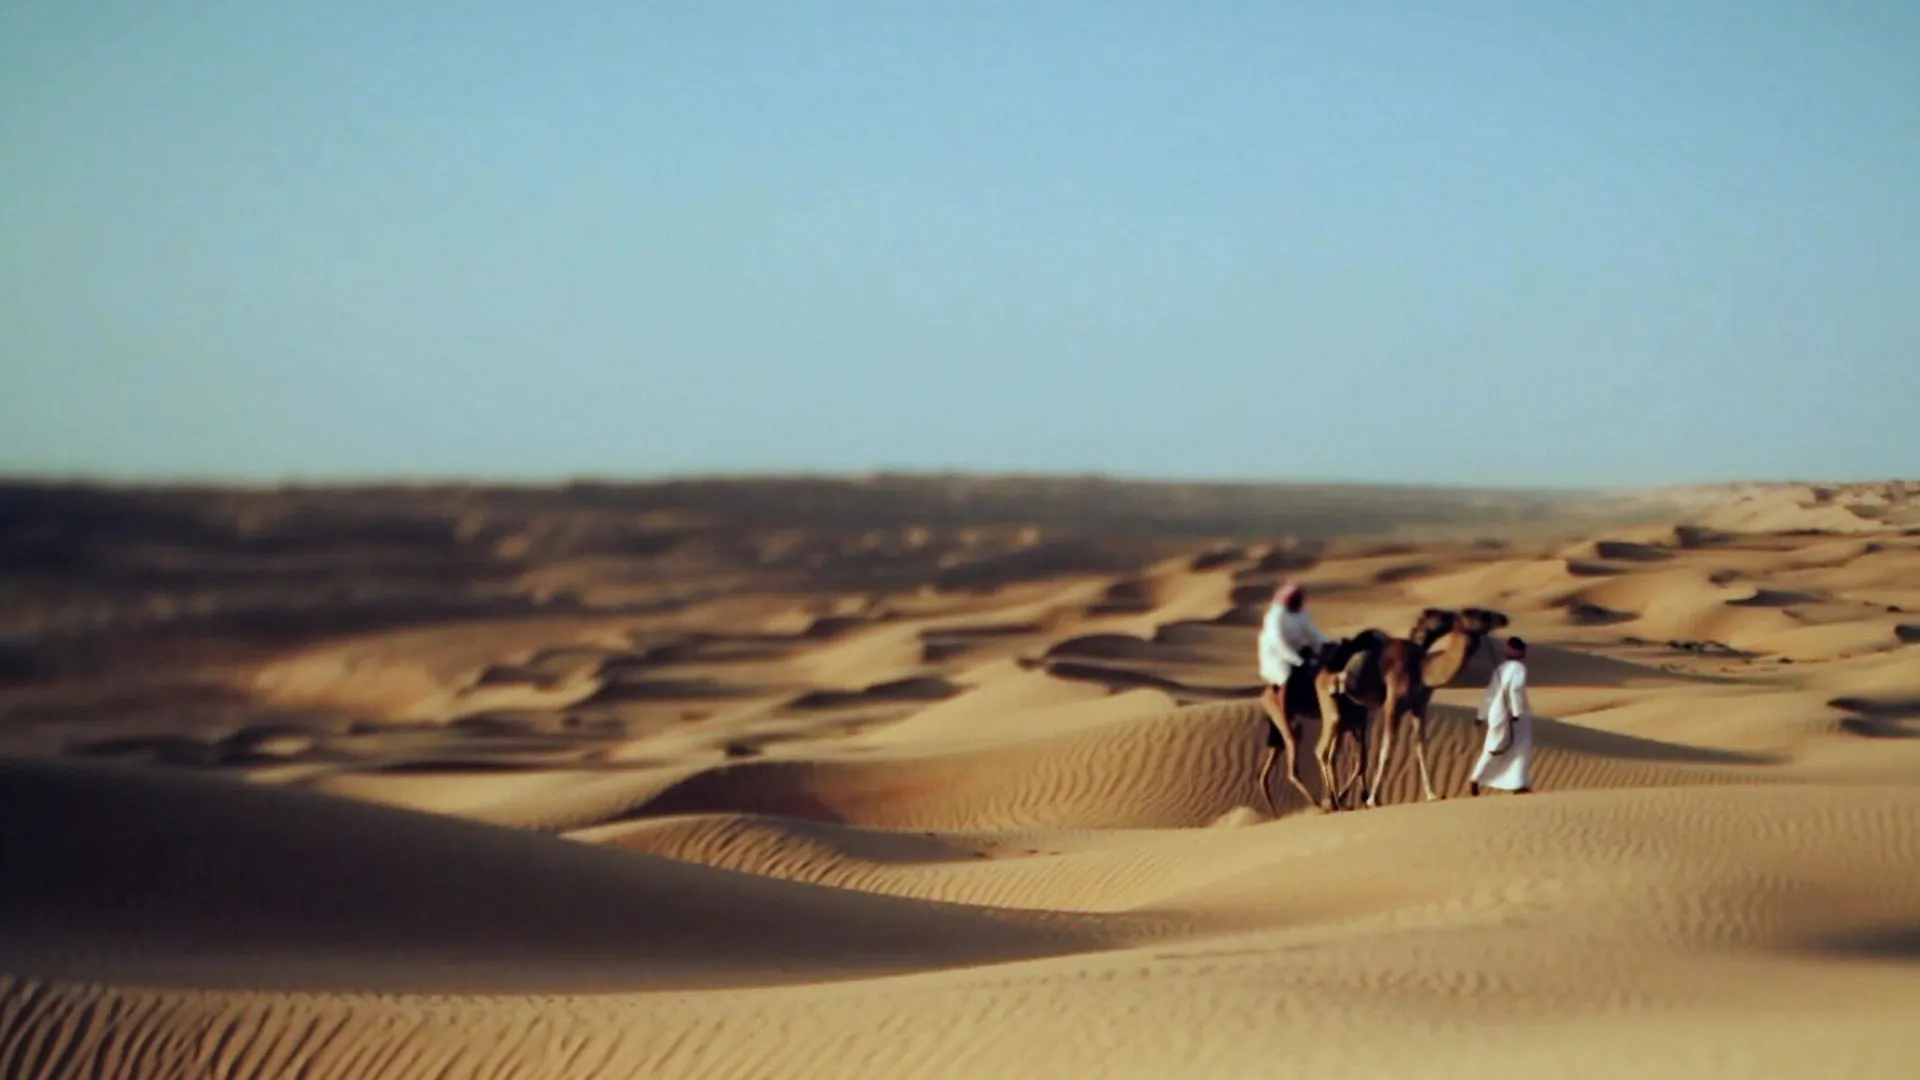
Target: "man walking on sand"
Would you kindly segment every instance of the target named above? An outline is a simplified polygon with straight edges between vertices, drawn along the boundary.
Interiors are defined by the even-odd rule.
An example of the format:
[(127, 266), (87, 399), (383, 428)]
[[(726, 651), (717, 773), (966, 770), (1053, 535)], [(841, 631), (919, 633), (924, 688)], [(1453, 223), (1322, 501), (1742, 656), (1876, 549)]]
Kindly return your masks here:
[(1527, 692), (1525, 658), (1528, 650), (1525, 641), (1514, 636), (1506, 641), (1507, 660), (1496, 669), (1478, 714), (1486, 723), (1485, 747), (1470, 774), (1470, 795), (1478, 796), (1483, 786), (1516, 793), (1531, 793), (1529, 758), (1532, 745), (1533, 716)]

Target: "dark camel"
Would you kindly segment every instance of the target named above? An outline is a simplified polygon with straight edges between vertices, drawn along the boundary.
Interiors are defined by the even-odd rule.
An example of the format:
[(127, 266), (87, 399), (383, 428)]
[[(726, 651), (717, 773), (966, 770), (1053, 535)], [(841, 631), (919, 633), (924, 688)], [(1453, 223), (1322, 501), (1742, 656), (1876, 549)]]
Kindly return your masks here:
[[(1270, 746), (1258, 780), (1271, 810), (1277, 811), (1268, 786), (1271, 772), (1282, 751), (1287, 756), (1289, 780), (1307, 801), (1327, 811), (1337, 810), (1357, 781), (1366, 807), (1373, 807), (1389, 761), (1395, 729), (1403, 716), (1412, 721), (1416, 759), (1426, 800), (1435, 800), (1425, 754), (1425, 721), (1432, 690), (1454, 680), (1493, 631), (1509, 624), (1504, 613), (1471, 607), (1458, 613), (1437, 609), (1423, 610), (1406, 639), (1397, 639), (1372, 628), (1330, 647), (1309, 679), (1288, 680), (1284, 702), (1276, 701), (1271, 686), (1262, 693), (1262, 704), (1280, 734), (1283, 747)], [(1312, 714), (1322, 718), (1314, 752), (1324, 796), (1316, 800), (1299, 778), (1296, 765), (1299, 720)], [(1333, 762), (1343, 737), (1358, 744), (1353, 771), (1336, 791)], [(1380, 756), (1370, 783), (1365, 775), (1371, 729), (1380, 730)]]
[[(1272, 813), (1277, 813), (1270, 786), (1271, 772), (1283, 753), (1287, 763), (1287, 778), (1308, 803), (1329, 811), (1335, 809), (1330, 770), (1331, 751), (1339, 734), (1348, 734), (1358, 739), (1364, 761), (1367, 728), (1366, 713), (1357, 704), (1337, 692), (1338, 672), (1343, 670), (1356, 638), (1330, 646), (1324, 667), (1315, 667), (1310, 677), (1288, 678), (1282, 702), (1272, 686), (1264, 687), (1259, 699), (1281, 740), (1282, 746), (1267, 745), (1267, 754), (1259, 772), (1259, 786)], [(1316, 742), (1316, 759), (1320, 761), (1323, 797), (1316, 797), (1302, 782), (1296, 765), (1301, 720), (1310, 716), (1321, 717), (1320, 735)], [(1297, 675), (1308, 675), (1304, 668)]]
[(1509, 624), (1503, 613), (1480, 608), (1469, 608), (1457, 613), (1429, 608), (1421, 614), (1408, 638), (1390, 640), (1379, 651), (1371, 673), (1363, 663), (1360, 676), (1349, 692), (1370, 704), (1377, 700), (1373, 713), (1379, 729), (1379, 753), (1372, 780), (1365, 788), (1366, 806), (1374, 807), (1390, 761), (1395, 733), (1403, 717), (1409, 722), (1424, 801), (1440, 798), (1433, 789), (1426, 759), (1426, 721), (1433, 690), (1451, 683), (1488, 640), (1492, 632)]

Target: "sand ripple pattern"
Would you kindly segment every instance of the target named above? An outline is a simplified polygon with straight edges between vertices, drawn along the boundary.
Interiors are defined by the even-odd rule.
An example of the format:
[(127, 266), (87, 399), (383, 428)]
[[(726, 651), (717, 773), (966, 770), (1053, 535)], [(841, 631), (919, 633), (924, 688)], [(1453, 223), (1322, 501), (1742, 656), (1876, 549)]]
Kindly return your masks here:
[[(1134, 497), (1058, 484), (876, 481), (607, 490), (164, 496), (0, 492), (10, 608), (0, 663), (0, 1077), (344, 1080), (777, 1077), (1340, 1076), (1911, 1076), (1920, 1052), (1920, 494), (1908, 484), (1691, 490), (1579, 509), (1296, 492), (1294, 536), (1254, 542), (1223, 522), (1268, 520), (1212, 488)], [(1323, 816), (1278, 783), (1275, 815), (1253, 785), (1268, 722), (1250, 695), (1259, 605), (1284, 577), (1307, 580), (1321, 627), (1403, 631), (1424, 606), (1501, 608), (1533, 645), (1537, 795), (1464, 798), (1485, 657), (1436, 694), (1428, 755), (1444, 800), (1421, 803), (1410, 757), (1395, 761), (1378, 810)], [(1338, 535), (1421, 522), (1397, 537)]]

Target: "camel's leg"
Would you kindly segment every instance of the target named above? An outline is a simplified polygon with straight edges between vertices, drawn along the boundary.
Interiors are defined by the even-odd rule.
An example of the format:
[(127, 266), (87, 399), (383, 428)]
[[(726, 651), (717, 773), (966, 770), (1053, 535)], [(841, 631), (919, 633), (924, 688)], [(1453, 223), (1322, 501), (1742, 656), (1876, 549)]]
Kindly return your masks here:
[[(1269, 787), (1269, 778), (1279, 752), (1269, 741), (1264, 749), (1262, 763), (1258, 771), (1257, 785), (1268, 808), (1270, 816), (1277, 816), (1277, 807)], [(1274, 711), (1268, 700), (1273, 688), (1269, 686), (1263, 688), (1259, 696), (1259, 701), (1270, 722), (1274, 723)]]
[(1265, 749), (1263, 762), (1259, 770), (1257, 783), (1268, 808), (1270, 816), (1278, 817), (1278, 808), (1270, 788), (1270, 775), (1280, 753), (1277, 747), (1269, 746)]
[(1425, 801), (1434, 801), (1439, 798), (1431, 785), (1425, 751), (1426, 747), (1426, 734), (1425, 730), (1426, 714), (1425, 701), (1421, 701), (1420, 707), (1408, 710), (1416, 762)]
[(1338, 810), (1344, 791), (1336, 791), (1333, 759), (1336, 752), (1341, 731), (1339, 708), (1332, 689), (1337, 677), (1337, 673), (1323, 672), (1316, 675), (1315, 688), (1321, 712), (1321, 727), (1316, 740), (1315, 758), (1320, 772), (1327, 810)]
[(1386, 692), (1384, 704), (1375, 712), (1380, 729), (1380, 743), (1375, 771), (1366, 802), (1367, 807), (1377, 807), (1377, 799), (1384, 786), (1384, 778), (1390, 759), (1394, 733), (1399, 711), (1399, 699), (1393, 688), (1389, 686)]
[(1267, 757), (1260, 774), (1260, 786), (1273, 815), (1277, 817), (1277, 804), (1273, 799), (1269, 785), (1269, 777), (1278, 756), (1283, 752), (1286, 759), (1288, 779), (1310, 806), (1319, 804), (1298, 776), (1297, 767), (1297, 735), (1285, 711), (1284, 694), (1269, 686), (1262, 694), (1260, 700), (1270, 719), (1277, 727), (1284, 746), (1284, 752), (1269, 747)]
[[(1345, 779), (1339, 781), (1335, 787), (1333, 799), (1336, 806), (1343, 809), (1352, 809), (1356, 807), (1349, 797), (1354, 787), (1352, 776), (1350, 772)], [(1352, 740), (1347, 737), (1350, 733), (1343, 729), (1340, 737), (1336, 741), (1329, 756), (1329, 767), (1336, 778), (1340, 775), (1341, 755), (1342, 749), (1350, 744)]]
[(1334, 811), (1340, 809), (1340, 793), (1336, 791), (1334, 770), (1332, 760), (1337, 749), (1339, 733), (1337, 727), (1328, 726), (1324, 723), (1316, 739), (1314, 755), (1324, 794), (1323, 810)]
[(1370, 805), (1371, 787), (1365, 783), (1367, 762), (1370, 743), (1369, 732), (1371, 725), (1371, 716), (1363, 716), (1356, 728), (1356, 752), (1351, 771), (1341, 787), (1342, 798), (1344, 799), (1348, 790), (1358, 785), (1360, 789), (1359, 797)]

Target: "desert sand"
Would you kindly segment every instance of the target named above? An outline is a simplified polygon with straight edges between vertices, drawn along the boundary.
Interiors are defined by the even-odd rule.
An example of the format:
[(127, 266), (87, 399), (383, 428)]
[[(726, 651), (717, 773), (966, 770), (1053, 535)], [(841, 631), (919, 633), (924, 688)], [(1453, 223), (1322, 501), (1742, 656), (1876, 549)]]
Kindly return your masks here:
[[(0, 1077), (289, 1078), (1442, 1076), (1912, 1076), (1920, 1065), (1920, 570), (1920, 485), (1759, 485), (1602, 496), (879, 477), (534, 489), (136, 490), (9, 484), (0, 497)], [(1485, 657), (1436, 695), (1429, 753), (1444, 800), (1421, 803), (1409, 759), (1398, 759), (1381, 809), (1323, 814), (1276, 781), (1277, 818), (1253, 786), (1267, 723), (1255, 699), (1255, 630), (1265, 596), (1286, 576), (1306, 582), (1322, 629), (1406, 631), (1423, 607), (1493, 606), (1532, 644), (1536, 795), (1464, 798)]]

